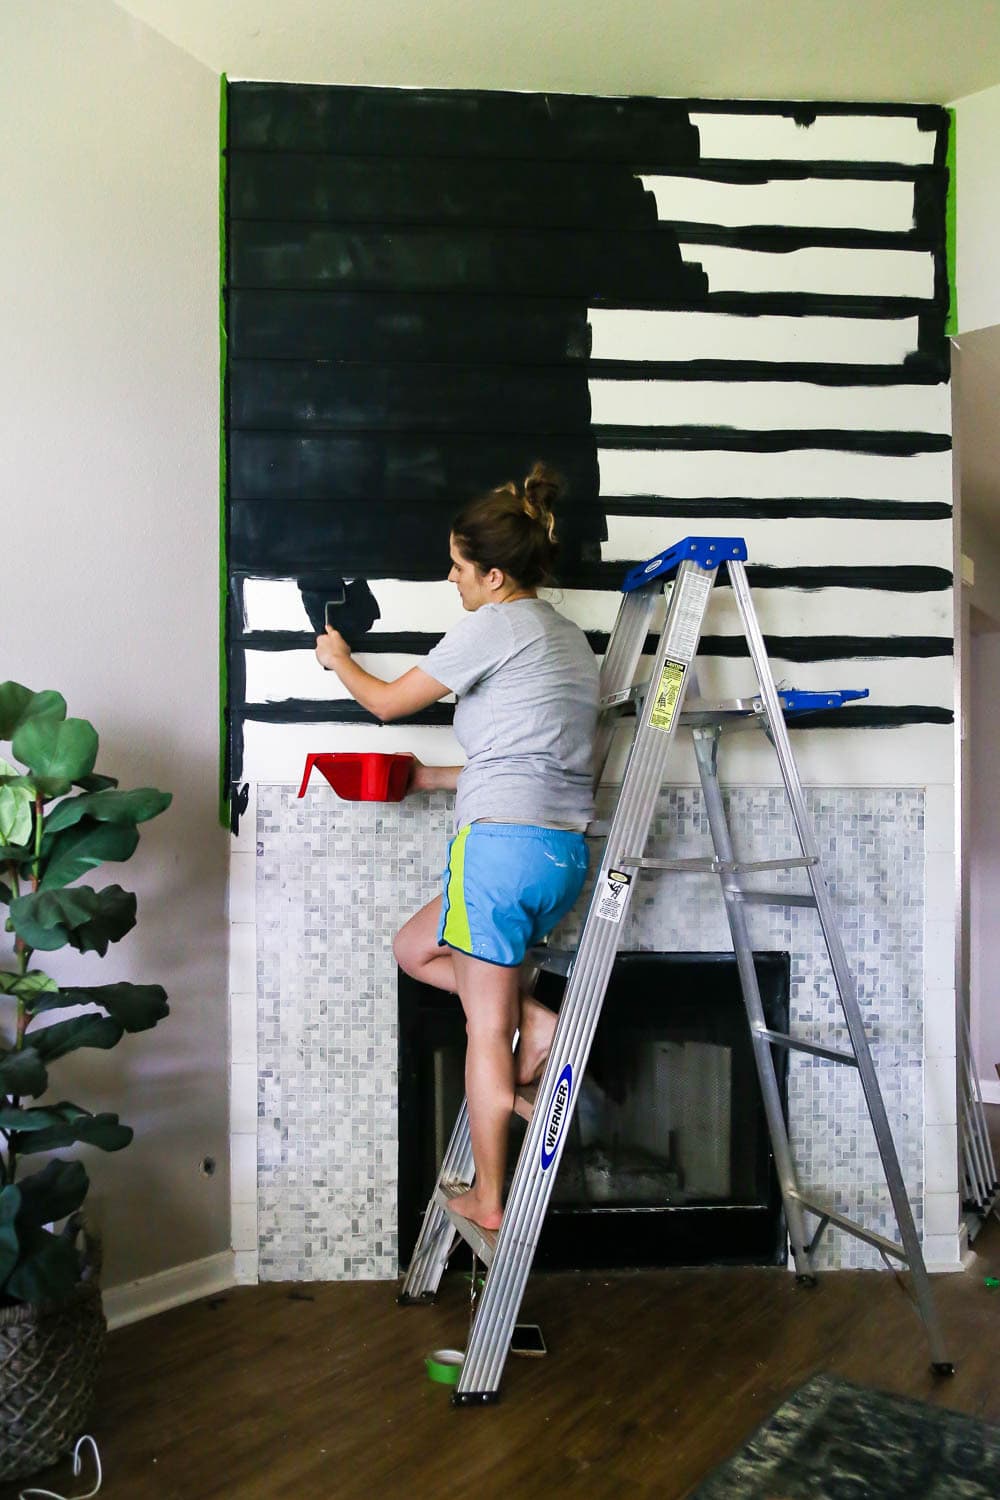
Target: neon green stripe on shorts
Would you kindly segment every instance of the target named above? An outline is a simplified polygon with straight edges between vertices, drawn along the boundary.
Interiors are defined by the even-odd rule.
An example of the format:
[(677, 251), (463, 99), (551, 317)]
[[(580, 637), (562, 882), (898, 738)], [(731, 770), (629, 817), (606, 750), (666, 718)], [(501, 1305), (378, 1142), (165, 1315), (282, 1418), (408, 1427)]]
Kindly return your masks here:
[(466, 843), (472, 825), (465, 825), (453, 839), (449, 857), (449, 877), (446, 890), (448, 906), (442, 933), (443, 940), (451, 946), (465, 953), (472, 953), (472, 940), (464, 887), (464, 876)]

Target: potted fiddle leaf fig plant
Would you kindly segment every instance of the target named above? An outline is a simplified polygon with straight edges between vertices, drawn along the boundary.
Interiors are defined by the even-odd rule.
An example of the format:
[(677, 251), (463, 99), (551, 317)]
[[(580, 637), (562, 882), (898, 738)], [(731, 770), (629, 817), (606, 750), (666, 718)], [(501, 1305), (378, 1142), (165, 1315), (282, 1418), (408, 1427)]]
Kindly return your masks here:
[(165, 991), (156, 984), (73, 984), (53, 979), (43, 968), (45, 954), (66, 948), (103, 955), (135, 926), (137, 898), (115, 883), (95, 888), (82, 880), (97, 866), (129, 859), (139, 840), (138, 825), (166, 810), (172, 796), (153, 787), (121, 792), (115, 778), (94, 773), (99, 737), (89, 721), (67, 717), (65, 700), (56, 692), (34, 692), (9, 680), (0, 684), (0, 917), (6, 909), (6, 943), (0, 945), (0, 1480), (30, 1475), (67, 1452), (87, 1421), (105, 1329), (98, 1282), (99, 1248), (80, 1215), (90, 1183), (83, 1162), (51, 1153), (89, 1145), (111, 1153), (128, 1146), (134, 1132), (113, 1113), (96, 1113), (58, 1096), (51, 1075), (63, 1057), (81, 1048), (111, 1049), (126, 1033), (150, 1029), (168, 1013)]

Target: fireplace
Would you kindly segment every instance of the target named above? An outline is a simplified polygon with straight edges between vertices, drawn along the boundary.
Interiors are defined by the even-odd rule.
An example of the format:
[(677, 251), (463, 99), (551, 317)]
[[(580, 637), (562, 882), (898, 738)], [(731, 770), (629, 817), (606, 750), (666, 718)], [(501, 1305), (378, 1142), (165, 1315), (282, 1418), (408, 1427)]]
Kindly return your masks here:
[[(733, 953), (637, 953), (618, 955), (536, 1257), (538, 1268), (568, 1269), (707, 1264), (784, 1264), (785, 1226)], [(463, 1094), (464, 1020), (457, 999), (398, 973), (399, 1032), (399, 1240), (401, 1265), (407, 1264)], [(758, 952), (754, 961), (768, 1027), (787, 1032), (790, 966), (788, 953)], [(565, 980), (544, 973), (536, 990), (538, 998), (558, 1010)], [(513, 1170), (525, 1126), (515, 1118), (511, 1133), (509, 1172)], [(783, 1106), (786, 1098), (787, 1052), (774, 1049)]]

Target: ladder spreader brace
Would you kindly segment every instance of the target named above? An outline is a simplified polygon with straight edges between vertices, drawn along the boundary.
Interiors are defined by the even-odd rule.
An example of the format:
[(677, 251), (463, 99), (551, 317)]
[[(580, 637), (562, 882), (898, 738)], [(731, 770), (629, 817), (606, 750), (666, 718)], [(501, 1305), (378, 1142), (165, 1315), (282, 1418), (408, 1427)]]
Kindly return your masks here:
[[(842, 941), (788, 737), (785, 715), (831, 708), (868, 694), (854, 689), (820, 693), (775, 688), (746, 573), (747, 546), (742, 538), (689, 537), (628, 573), (602, 667), (595, 763), (599, 783), (622, 709), (635, 706), (634, 735), (576, 953), (535, 950), (539, 966), (569, 974), (550, 1054), (537, 1091), (519, 1090), (514, 1109), (529, 1121), (499, 1231), (488, 1231), (449, 1210), (450, 1199), (468, 1189), (474, 1172), (465, 1103), (450, 1138), (399, 1300), (406, 1304), (433, 1299), (457, 1236), (464, 1238), (487, 1269), (453, 1402), (462, 1406), (496, 1401), (510, 1343), (610, 977), (636, 873), (643, 869), (717, 874), (727, 914), (797, 1277), (814, 1285), (813, 1253), (829, 1224), (851, 1234), (908, 1267), (936, 1373), (950, 1374), (927, 1273)], [(810, 1053), (858, 1069), (902, 1243), (897, 1243), (803, 1194), (798, 1184), (772, 1053), (773, 1047)], [(850, 1050), (829, 1048), (774, 1031), (766, 1025), (744, 907), (763, 903), (816, 909), (849, 1034)], [(719, 740), (726, 730), (755, 726), (763, 728), (776, 753), (801, 851), (800, 858), (742, 861), (736, 860), (717, 772)], [(740, 615), (759, 690), (752, 697), (721, 703), (685, 702), (711, 589), (724, 563)], [(669, 753), (679, 726), (691, 731), (715, 856), (707, 859), (656, 860), (644, 853)], [(801, 868), (809, 878), (809, 893), (745, 889), (743, 877), (756, 871)], [(658, 600), (666, 592), (667, 610), (649, 682), (636, 688), (635, 675)], [(818, 1222), (810, 1237), (806, 1215)]]

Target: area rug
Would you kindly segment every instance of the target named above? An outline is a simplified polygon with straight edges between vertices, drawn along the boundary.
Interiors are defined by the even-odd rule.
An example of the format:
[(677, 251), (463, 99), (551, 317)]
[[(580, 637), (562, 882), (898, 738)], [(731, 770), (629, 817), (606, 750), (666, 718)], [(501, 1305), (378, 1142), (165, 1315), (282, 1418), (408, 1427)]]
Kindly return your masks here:
[(853, 1384), (821, 1374), (799, 1389), (758, 1429), (739, 1452), (690, 1493), (689, 1500), (996, 1500), (1000, 1495), (1000, 1428), (962, 1414)]

